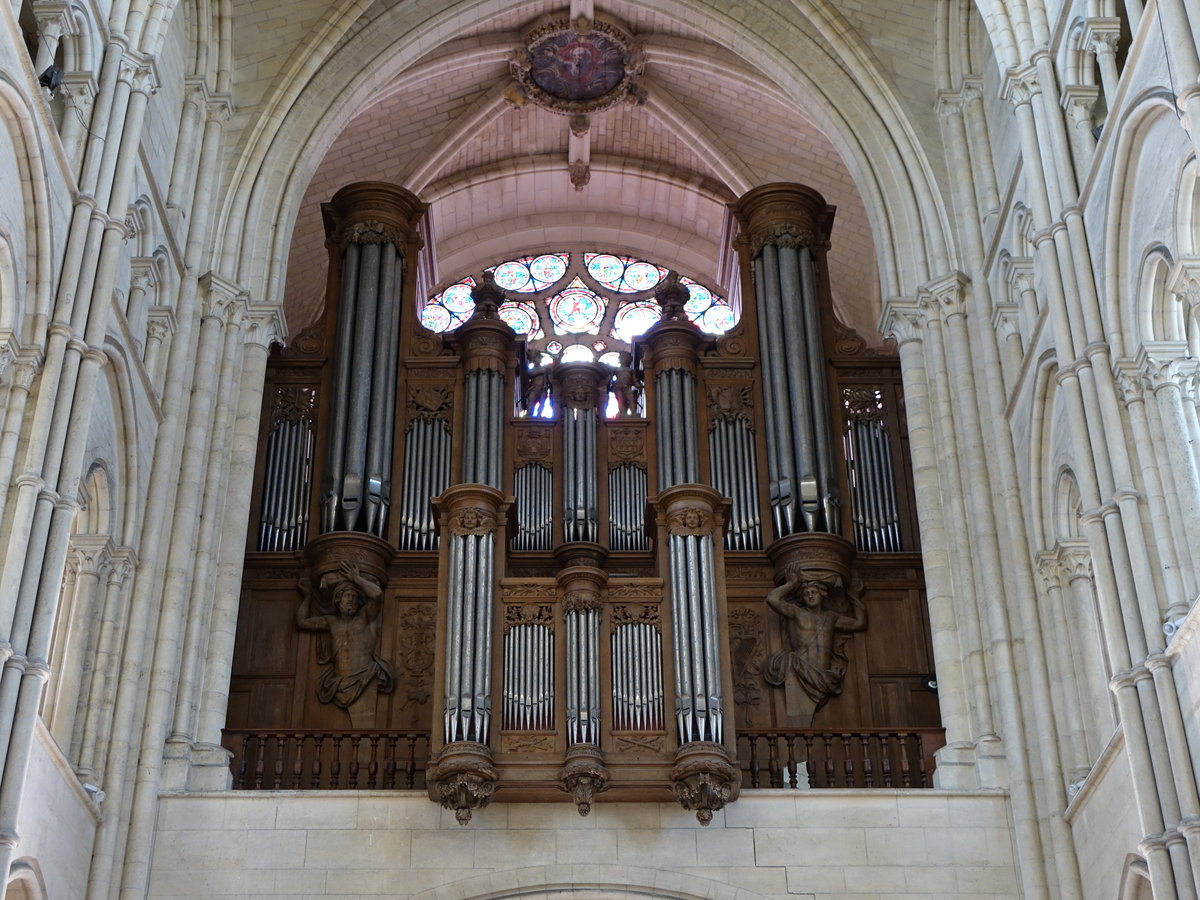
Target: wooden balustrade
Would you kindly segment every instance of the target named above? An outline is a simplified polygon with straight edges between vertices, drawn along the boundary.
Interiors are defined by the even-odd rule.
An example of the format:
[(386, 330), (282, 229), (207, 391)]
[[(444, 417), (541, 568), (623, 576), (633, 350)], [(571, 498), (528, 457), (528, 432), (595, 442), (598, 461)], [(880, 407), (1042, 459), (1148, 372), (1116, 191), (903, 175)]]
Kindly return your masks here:
[(429, 753), (429, 733), (413, 731), (349, 731), (329, 732), (310, 730), (228, 730), (224, 732), (223, 744), (232, 754), (231, 767), (234, 790), (425, 789), (425, 768)]
[[(233, 755), (231, 766), (234, 790), (424, 789), (429, 743), (428, 732), (402, 731), (225, 730), (223, 744)], [(928, 728), (901, 730), (831, 731), (804, 729), (738, 730), (738, 759), (743, 772), (743, 788), (932, 788), (933, 753), (944, 744), (944, 730)]]
[(743, 788), (932, 788), (933, 753), (945, 744), (944, 729), (925, 728), (903, 730), (829, 731), (808, 729), (739, 730), (737, 734), (738, 756), (743, 772)]

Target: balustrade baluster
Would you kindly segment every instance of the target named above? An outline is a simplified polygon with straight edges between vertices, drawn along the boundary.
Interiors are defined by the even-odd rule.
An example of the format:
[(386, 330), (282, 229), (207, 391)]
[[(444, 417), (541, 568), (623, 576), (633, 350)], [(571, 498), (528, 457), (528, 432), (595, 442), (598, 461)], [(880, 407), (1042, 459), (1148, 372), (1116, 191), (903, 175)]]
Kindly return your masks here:
[(873, 782), (872, 761), (870, 753), (870, 735), (863, 732), (860, 736), (862, 750), (864, 787), (869, 788), (873, 787)]
[(924, 740), (924, 735), (920, 733), (914, 734), (916, 746), (916, 755), (919, 777), (919, 787), (926, 788), (930, 787), (928, 775), (925, 765)]
[(370, 735), (370, 760), (368, 766), (368, 789), (375, 789), (377, 785), (377, 778), (379, 767), (377, 759), (377, 755), (379, 739), (379, 735)]
[(397, 768), (396, 759), (396, 751), (399, 735), (394, 734), (387, 737), (385, 747), (385, 757), (383, 789), (391, 789), (395, 788), (395, 780)]
[(303, 764), (302, 755), (304, 744), (304, 738), (302, 734), (294, 736), (295, 748), (292, 769), (292, 779), (291, 790), (297, 790), (300, 788), (303, 769)]
[(902, 786), (908, 788), (912, 786), (908, 749), (908, 734), (904, 732), (895, 733), (899, 744), (901, 759)]
[(333, 735), (334, 746), (330, 769), (330, 777), (331, 779), (330, 788), (337, 790), (340, 786), (341, 762), (340, 754), (343, 735), (339, 734)]
[(748, 738), (750, 756), (749, 767), (751, 787), (756, 788), (760, 787), (761, 777), (761, 766), (758, 754), (758, 739), (755, 735)]
[(264, 767), (266, 751), (266, 735), (256, 735), (257, 743), (257, 754), (255, 764), (255, 774), (254, 787), (257, 791), (262, 788), (264, 775)]
[(826, 783), (822, 786), (831, 788), (836, 786), (836, 772), (832, 752), (832, 741), (833, 735), (827, 733), (822, 736), (825, 752), (825, 769)]
[(241, 753), (240, 758), (237, 762), (237, 768), (234, 780), (234, 789), (240, 789), (244, 788), (248, 745), (250, 739), (250, 735), (243, 735), (241, 745)]
[(840, 735), (842, 752), (844, 759), (845, 785), (847, 788), (860, 786), (855, 783), (855, 773), (852, 755), (852, 735), (848, 733), (843, 733)]
[(893, 787), (891, 756), (891, 751), (888, 743), (886, 734), (880, 734), (878, 737), (880, 749), (881, 763), (883, 771), (883, 777), (884, 787), (889, 788)]
[(283, 780), (284, 758), (286, 746), (286, 734), (275, 734), (276, 743), (275, 754), (273, 789), (277, 790), (281, 789)]
[(414, 788), (415, 778), (415, 748), (417, 740), (417, 735), (410, 735), (408, 739), (408, 749), (405, 770), (405, 788), (410, 789)]
[(320, 788), (320, 784), (322, 769), (321, 753), (324, 740), (324, 734), (317, 734), (314, 738), (314, 746), (313, 759), (311, 773), (311, 788), (316, 789)]
[(787, 762), (786, 765), (788, 774), (789, 786), (794, 789), (798, 787), (798, 763), (795, 752), (795, 735), (786, 735)]
[(358, 785), (358, 776), (360, 767), (359, 758), (362, 736), (361, 734), (350, 734), (351, 752), (348, 770), (348, 780), (347, 785), (350, 790), (357, 789)]
[(771, 787), (776, 788), (783, 787), (782, 782), (778, 754), (777, 735), (769, 734), (767, 736), (769, 752), (769, 760), (768, 767)]
[(815, 764), (813, 756), (813, 738), (811, 734), (806, 733), (801, 736), (805, 747), (805, 765), (808, 781), (810, 787), (816, 787), (815, 778)]

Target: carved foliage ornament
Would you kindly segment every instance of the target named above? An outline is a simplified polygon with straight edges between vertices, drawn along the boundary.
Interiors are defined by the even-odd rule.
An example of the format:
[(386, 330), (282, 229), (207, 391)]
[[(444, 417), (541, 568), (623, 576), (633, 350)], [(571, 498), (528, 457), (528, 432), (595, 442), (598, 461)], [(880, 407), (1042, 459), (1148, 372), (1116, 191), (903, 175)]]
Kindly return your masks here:
[(491, 762), (491, 754), (486, 746), (470, 742), (457, 742), (447, 746), (439, 756), (437, 763), (430, 767), (428, 775), (443, 808), (454, 810), (457, 822), (464, 826), (469, 823), (473, 811), (487, 806), (495, 790), (498, 774)]
[(541, 427), (517, 428), (515, 439), (515, 447), (517, 459), (516, 467), (531, 463), (541, 463), (548, 466), (552, 456), (552, 433), (549, 429)]
[(644, 67), (644, 51), (625, 31), (612, 23), (580, 17), (574, 20), (554, 18), (536, 27), (526, 35), (525, 45), (514, 51), (510, 60), (510, 70), (515, 83), (509, 94), (510, 102), (519, 105), (527, 99), (555, 113), (573, 116), (605, 109), (621, 101), (640, 103), (645, 102), (645, 93), (638, 81)]
[(468, 507), (458, 509), (450, 514), (448, 526), (452, 534), (458, 536), (472, 535), (479, 536), (492, 532), (496, 526), (496, 517), (492, 511), (479, 507)]
[(673, 792), (685, 810), (695, 810), (697, 819), (702, 826), (710, 825), (714, 812), (723, 808), (730, 799), (734, 783), (741, 773), (729, 762), (724, 749), (718, 745), (702, 742), (696, 742), (683, 747), (677, 757), (677, 761), (670, 774)]
[(546, 604), (508, 604), (505, 610), (505, 627), (506, 631), (516, 626), (533, 624), (549, 626), (553, 625), (553, 606)]
[(661, 617), (659, 608), (656, 604), (634, 605), (619, 604), (612, 607), (611, 612), (611, 617), (613, 628), (629, 624), (644, 624), (656, 627), (660, 625)]
[(751, 398), (751, 389), (749, 385), (714, 385), (708, 389), (708, 403), (711, 429), (719, 421), (735, 422), (739, 421), (750, 422)]
[(564, 599), (564, 609), (566, 613), (579, 613), (601, 608), (601, 602), (599, 593), (593, 590), (576, 589), (567, 592)]
[(409, 384), (407, 406), (410, 420), (439, 421), (445, 423), (452, 406), (452, 394), (450, 386), (431, 384), (418, 384)]

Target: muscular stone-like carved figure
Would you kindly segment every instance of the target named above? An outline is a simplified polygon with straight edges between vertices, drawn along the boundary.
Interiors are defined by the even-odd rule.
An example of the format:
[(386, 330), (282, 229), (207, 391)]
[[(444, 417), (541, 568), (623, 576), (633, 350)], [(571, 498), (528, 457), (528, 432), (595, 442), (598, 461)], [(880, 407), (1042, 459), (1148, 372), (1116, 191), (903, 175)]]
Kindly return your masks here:
[(616, 399), (618, 408), (618, 414), (622, 416), (636, 416), (638, 412), (638, 403), (642, 387), (641, 382), (632, 367), (632, 355), (623, 351), (620, 355), (620, 363), (612, 377), (611, 390)]
[(764, 669), (764, 677), (768, 684), (785, 687), (785, 711), (792, 725), (809, 728), (816, 713), (829, 698), (840, 693), (848, 661), (843, 649), (850, 633), (866, 627), (866, 613), (860, 597), (861, 589), (845, 591), (847, 611), (834, 609), (830, 596), (830, 583), (807, 577), (798, 569), (789, 573), (785, 581), (767, 594), (764, 602), (781, 616), (786, 646), (773, 655)]
[(302, 578), (299, 583), (302, 599), (296, 615), (297, 626), (302, 629), (327, 634), (327, 639), (318, 642), (318, 662), (327, 666), (318, 683), (318, 700), (347, 710), (353, 728), (374, 728), (375, 710), (375, 690), (367, 690), (375, 683), (379, 692), (389, 693), (395, 688), (395, 674), (391, 665), (376, 655), (382, 615), (382, 589), (371, 579), (363, 575), (354, 563), (342, 560), (339, 572), (324, 574), (318, 585), (325, 607), (333, 609), (332, 615), (313, 611), (313, 592), (308, 578)]

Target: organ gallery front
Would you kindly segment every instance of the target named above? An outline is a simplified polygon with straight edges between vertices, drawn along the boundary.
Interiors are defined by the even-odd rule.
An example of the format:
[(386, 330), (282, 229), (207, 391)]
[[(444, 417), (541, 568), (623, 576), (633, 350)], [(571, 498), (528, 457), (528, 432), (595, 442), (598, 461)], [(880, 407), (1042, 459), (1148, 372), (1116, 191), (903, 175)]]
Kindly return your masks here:
[(490, 802), (568, 799), (585, 815), (596, 801), (675, 799), (705, 823), (744, 787), (929, 786), (940, 732), (897, 360), (889, 348), (870, 348), (834, 316), (824, 256), (836, 235), (834, 211), (813, 189), (781, 183), (757, 187), (732, 204), (738, 283), (722, 285), (607, 246), (521, 248), (439, 285), (421, 284), (424, 203), (399, 186), (362, 182), (344, 187), (323, 207), (330, 264), (322, 319), (273, 354), (269, 368), (226, 736), (235, 788), (422, 788), (464, 822)]

